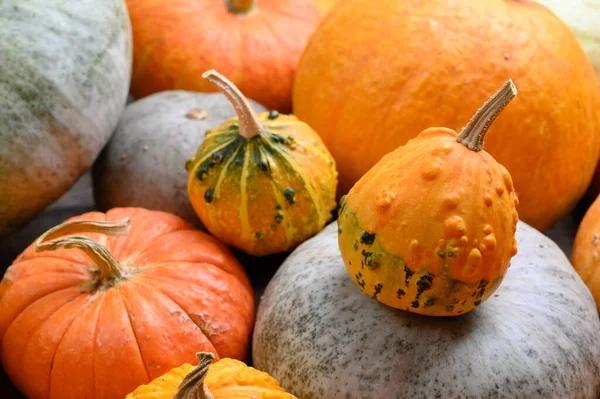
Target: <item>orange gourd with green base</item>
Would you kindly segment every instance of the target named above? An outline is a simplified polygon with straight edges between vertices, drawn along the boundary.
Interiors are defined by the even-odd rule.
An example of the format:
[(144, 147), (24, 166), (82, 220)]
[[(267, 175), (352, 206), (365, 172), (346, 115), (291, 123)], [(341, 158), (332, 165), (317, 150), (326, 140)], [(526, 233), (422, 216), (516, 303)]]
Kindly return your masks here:
[(403, 146), (385, 156), (358, 181), (342, 201), (338, 225), (340, 251), (349, 273), (364, 292), (386, 305), (426, 315), (450, 316), (468, 312), (488, 298), (498, 287), (510, 263), (510, 259), (517, 251), (515, 237), (518, 201), (509, 172), (483, 149), (483, 139), (493, 120), (516, 94), (516, 87), (509, 80), (477, 113), (460, 134), (446, 128), (428, 128)]

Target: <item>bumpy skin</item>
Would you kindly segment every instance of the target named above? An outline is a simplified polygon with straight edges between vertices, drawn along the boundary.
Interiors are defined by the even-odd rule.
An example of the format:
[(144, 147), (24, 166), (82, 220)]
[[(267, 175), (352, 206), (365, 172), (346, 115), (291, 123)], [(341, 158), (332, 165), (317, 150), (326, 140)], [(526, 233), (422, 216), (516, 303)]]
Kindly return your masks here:
[(600, 323), (593, 298), (560, 249), (545, 236), (520, 221), (516, 232), (519, 250), (505, 279), (493, 298), (470, 313), (451, 318), (433, 318), (393, 309), (365, 296), (347, 274), (337, 246), (337, 226), (333, 222), (317, 236), (298, 247), (280, 268), (267, 287), (259, 306), (253, 339), (253, 365), (275, 377), (287, 391), (304, 399), (496, 398), (597, 398), (600, 394)]
[(94, 212), (78, 216), (70, 220), (104, 220), (115, 221), (130, 217), (128, 236), (108, 237), (90, 233), (80, 234), (99, 241), (118, 259), (124, 271), (125, 279), (112, 284), (98, 285), (98, 267), (79, 249), (70, 249), (36, 253), (32, 245), (21, 254), (8, 269), (0, 285), (0, 335), (2, 366), (16, 387), (29, 399), (121, 398), (139, 386), (186, 362), (197, 363), (196, 352), (212, 352), (218, 357), (246, 358), (254, 319), (254, 300), (251, 285), (243, 268), (227, 247), (206, 233), (196, 230), (181, 218), (167, 213), (136, 208), (115, 208), (106, 213)]
[(592, 204), (587, 211), (578, 228), (573, 247), (571, 260), (574, 267), (590, 290), (595, 300), (600, 313), (600, 196)]
[[(274, 378), (263, 372), (248, 366), (237, 360), (225, 358), (212, 364), (204, 381), (208, 389), (215, 399), (297, 399), (292, 395), (286, 393)], [(145, 385), (139, 387), (133, 392), (127, 395), (126, 399), (172, 399), (177, 391), (182, 379), (194, 368), (189, 364), (185, 364), (173, 369), (164, 375)]]
[[(205, 94), (182, 91), (168, 91), (155, 94), (128, 105), (112, 137), (93, 167), (94, 197), (99, 208), (104, 211), (116, 207), (133, 206), (165, 211), (180, 216), (199, 227), (201, 224), (190, 203), (187, 192), (187, 182), (188, 174), (185, 168), (185, 161), (195, 153), (202, 142), (206, 131), (225, 122), (235, 111), (225, 96), (220, 93)], [(265, 111), (264, 107), (254, 102), (249, 101), (256, 112)], [(195, 111), (189, 117), (190, 111)]]
[(521, 204), (520, 218), (543, 231), (570, 211), (589, 185), (600, 151), (600, 94), (593, 68), (569, 28), (544, 6), (523, 0), (406, 1), (382, 0), (374, 8), (371, 0), (349, 0), (341, 2), (328, 14), (312, 37), (298, 66), (293, 95), (294, 113), (318, 132), (336, 160), (340, 176), (339, 194), (345, 194), (359, 178), (385, 154), (404, 144), (427, 127), (443, 126), (459, 131), (487, 98), (509, 78), (513, 79), (520, 94), (495, 122), (486, 138), (486, 150), (511, 172)]
[(337, 173), (334, 161), (319, 137), (308, 125), (293, 116), (265, 112), (258, 115), (264, 128), (260, 135), (247, 139), (239, 135), (239, 119), (235, 117), (207, 133), (204, 142), (188, 165), (189, 174), (188, 191), (192, 205), (206, 228), (214, 235), (226, 243), (252, 255), (260, 256), (290, 250), (322, 229), (331, 218), (331, 212), (334, 208), (337, 179)]
[(127, 0), (133, 26), (134, 48), (134, 62), (132, 82), (132, 93), (137, 98), (161, 91), (174, 89), (207, 92), (216, 91), (215, 87), (200, 77), (208, 69), (218, 69), (223, 75), (228, 76), (243, 93), (271, 109), (287, 112), (291, 110), (292, 85), (296, 66), (308, 39), (325, 13), (337, 0), (257, 0), (253, 10), (244, 14), (235, 14), (228, 9), (226, 0)]
[(90, 0), (50, 2), (43, 0), (7, 0), (0, 3), (0, 237), (12, 232), (57, 199), (89, 168), (109, 138), (125, 105), (131, 72), (131, 27), (125, 6), (121, 0), (94, 1)]
[(340, 250), (350, 275), (366, 294), (390, 306), (426, 315), (451, 316), (470, 311), (488, 298), (498, 287), (510, 263), (510, 259), (517, 251), (514, 235), (518, 219), (516, 198), (510, 174), (485, 151), (472, 151), (457, 141), (457, 133), (449, 129), (432, 128), (426, 130), (405, 145), (388, 154), (362, 177), (343, 200), (338, 221)]

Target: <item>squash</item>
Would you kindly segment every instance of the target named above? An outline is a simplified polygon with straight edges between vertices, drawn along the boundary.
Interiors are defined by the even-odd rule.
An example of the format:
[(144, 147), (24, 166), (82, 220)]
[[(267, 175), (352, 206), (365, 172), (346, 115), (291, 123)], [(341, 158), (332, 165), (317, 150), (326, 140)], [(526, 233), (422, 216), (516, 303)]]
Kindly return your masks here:
[(600, 311), (600, 211), (600, 197), (597, 197), (587, 210), (577, 229), (577, 231), (573, 245), (571, 257), (572, 264), (590, 290), (595, 300), (599, 313)]
[[(94, 196), (97, 206), (103, 211), (117, 207), (140, 207), (168, 212), (179, 216), (199, 227), (201, 224), (190, 203), (187, 192), (187, 173), (184, 166), (189, 154), (194, 152), (203, 140), (205, 131), (226, 121), (235, 111), (225, 96), (219, 92), (206, 94), (182, 91), (168, 91), (155, 94), (129, 104), (120, 120), (112, 137), (93, 167)], [(264, 107), (250, 100), (252, 108), (258, 111), (265, 111)]]
[(127, 0), (133, 28), (134, 48), (132, 85), (132, 95), (137, 98), (165, 90), (215, 91), (213, 86), (201, 79), (201, 74), (208, 69), (218, 69), (232, 80), (246, 95), (271, 109), (284, 113), (291, 111), (292, 84), (297, 64), (308, 39), (325, 13), (338, 0)]
[(221, 88), (235, 107), (238, 117), (233, 117), (220, 126), (207, 132), (205, 139), (195, 155), (186, 165), (189, 172), (188, 193), (193, 207), (205, 227), (220, 240), (251, 255), (261, 256), (290, 250), (322, 229), (331, 217), (331, 213), (335, 206), (337, 175), (334, 161), (317, 134), (309, 126), (292, 115), (283, 115), (276, 111), (255, 114), (244, 97), (234, 84), (215, 71), (208, 71), (203, 76)]
[(132, 43), (130, 22), (124, 3), (120, 0), (94, 1), (90, 0), (53, 2), (42, 0), (19, 1), (9, 0), (0, 3), (0, 168), (0, 238), (15, 231), (66, 192), (91, 165), (109, 138), (125, 105), (130, 80), (132, 57)]
[(596, 75), (600, 85), (600, 0), (573, 0), (566, 2), (563, 0), (534, 0), (546, 6), (565, 22), (574, 33), (595, 69)]
[[(254, 300), (251, 286), (243, 268), (224, 245), (204, 232), (198, 231), (182, 219), (167, 213), (136, 208), (115, 208), (106, 213), (94, 212), (77, 216), (45, 233), (19, 256), (7, 270), (0, 285), (0, 341), (3, 368), (16, 387), (28, 398), (68, 398), (123, 397), (135, 388), (186, 362), (194, 362), (197, 351), (213, 352), (217, 357), (246, 358), (254, 317)], [(101, 235), (125, 235), (130, 224), (127, 237), (105, 237)]]
[(287, 391), (302, 399), (498, 398), (597, 398), (600, 393), (600, 323), (593, 298), (562, 252), (550, 239), (520, 221), (516, 230), (519, 249), (502, 284), (491, 299), (471, 312), (455, 317), (428, 317), (391, 308), (367, 297), (348, 276), (337, 245), (337, 225), (332, 223), (316, 236), (299, 246), (284, 262), (266, 288), (259, 306), (253, 337), (253, 366), (275, 377)]
[(199, 361), (198, 365), (194, 367), (188, 363), (173, 369), (164, 375), (145, 385), (139, 387), (133, 392), (127, 395), (126, 399), (246, 399), (298, 399), (291, 395), (286, 393), (272, 377), (265, 373), (248, 366), (238, 360), (227, 358), (221, 359), (211, 364), (214, 358), (213, 354), (209, 352), (202, 352), (197, 354)]
[(486, 150), (511, 173), (520, 202), (519, 217), (539, 230), (545, 230), (572, 210), (589, 185), (600, 153), (600, 93), (592, 66), (569, 28), (544, 6), (525, 0), (400, 1), (380, 0), (375, 8), (369, 0), (349, 0), (337, 3), (312, 36), (298, 66), (293, 93), (293, 113), (317, 131), (336, 160), (340, 176), (338, 197), (347, 193), (356, 181), (387, 153), (402, 145), (428, 127), (441, 125), (459, 131), (488, 95), (511, 77), (521, 94), (494, 124), (486, 138)]
[(475, 115), (458, 136), (455, 131), (444, 128), (428, 128), (403, 146), (386, 155), (357, 182), (344, 200), (338, 220), (339, 246), (348, 272), (364, 292), (386, 305), (426, 315), (451, 316), (470, 311), (488, 299), (501, 282), (517, 249), (514, 235), (518, 218), (516, 198), (510, 173), (483, 149), (484, 137), (492, 122), (517, 93), (514, 84), (509, 80)]

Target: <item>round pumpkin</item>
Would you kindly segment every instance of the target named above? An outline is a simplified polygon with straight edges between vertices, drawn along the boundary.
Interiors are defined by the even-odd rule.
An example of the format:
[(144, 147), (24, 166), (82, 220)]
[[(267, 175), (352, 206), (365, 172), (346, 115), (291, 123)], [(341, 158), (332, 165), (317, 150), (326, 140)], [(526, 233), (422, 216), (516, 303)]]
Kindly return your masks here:
[(175, 89), (208, 92), (216, 89), (200, 77), (207, 69), (217, 69), (227, 76), (247, 95), (270, 109), (289, 112), (291, 108), (292, 84), (297, 63), (308, 39), (325, 13), (338, 0), (127, 0), (133, 28), (134, 49), (132, 85), (131, 91), (134, 97), (142, 97), (156, 92)]
[(223, 90), (234, 106), (238, 114), (221, 125), (207, 132), (204, 141), (187, 165), (189, 173), (188, 192), (193, 207), (205, 227), (220, 240), (251, 255), (261, 256), (290, 250), (322, 229), (331, 218), (331, 213), (335, 206), (337, 175), (334, 161), (319, 137), (309, 126), (292, 115), (283, 115), (276, 111), (255, 114), (237, 87), (222, 75), (214, 71), (208, 71), (204, 76)]
[(194, 367), (188, 363), (173, 369), (164, 375), (145, 385), (139, 387), (133, 392), (127, 395), (126, 399), (238, 399), (244, 398), (255, 399), (298, 399), (283, 390), (275, 379), (265, 373), (248, 366), (238, 360), (227, 358), (223, 358), (211, 364), (214, 358), (214, 354), (207, 352), (197, 353), (199, 361), (198, 365)]
[[(123, 397), (135, 388), (186, 362), (195, 362), (195, 353), (199, 351), (214, 352), (217, 357), (246, 358), (254, 317), (254, 301), (252, 289), (244, 270), (225, 245), (176, 216), (167, 213), (136, 208), (115, 208), (106, 213), (94, 212), (75, 217), (47, 232), (21, 254), (7, 270), (0, 285), (0, 335), (2, 366), (16, 387), (29, 399), (62, 398)], [(104, 234), (128, 236), (103, 237)]]
[[(93, 167), (94, 198), (99, 209), (104, 211), (117, 207), (142, 207), (147, 209), (162, 210), (179, 216), (199, 227), (201, 224), (190, 203), (187, 192), (187, 182), (188, 174), (185, 169), (185, 163), (191, 154), (195, 152), (203, 140), (205, 131), (226, 121), (235, 111), (225, 96), (220, 93), (206, 94), (182, 91), (166, 91), (149, 96), (129, 104), (119, 122), (112, 137)], [(264, 107), (250, 100), (252, 108), (257, 111), (265, 111)]]
[(502, 284), (491, 299), (471, 312), (455, 317), (434, 318), (397, 310), (366, 297), (348, 276), (337, 245), (337, 226), (333, 222), (318, 235), (298, 247), (281, 266), (267, 287), (260, 303), (253, 338), (253, 365), (275, 377), (287, 391), (301, 398), (354, 399), (432, 398), (597, 398), (600, 393), (600, 322), (592, 296), (563, 253), (550, 239), (520, 221), (516, 232), (519, 249)]
[(600, 197), (597, 197), (586, 212), (578, 228), (573, 245), (571, 260), (574, 267), (590, 290), (596, 302), (599, 313), (600, 311)]
[(386, 305), (426, 315), (451, 316), (470, 311), (488, 299), (500, 284), (517, 249), (514, 236), (518, 219), (517, 202), (510, 173), (483, 149), (484, 137), (492, 121), (517, 93), (512, 81), (508, 81), (475, 115), (460, 134), (446, 128), (428, 128), (403, 146), (386, 155), (357, 182), (343, 200), (338, 221), (339, 247), (349, 274), (364, 292)]
[(1, 2), (0, 8), (0, 238), (20, 227), (66, 192), (91, 165), (109, 138), (125, 105), (130, 81), (132, 54), (131, 26), (123, 0), (94, 1), (90, 0), (54, 2), (32, 0), (25, 2), (15, 1)]
[(293, 95), (294, 114), (318, 132), (336, 160), (339, 173), (339, 194), (343, 194), (384, 155), (402, 145), (428, 127), (441, 125), (459, 131), (490, 94), (511, 77), (521, 94), (494, 124), (486, 138), (486, 150), (511, 173), (521, 204), (519, 211), (521, 219), (541, 230), (545, 230), (572, 210), (589, 185), (600, 152), (600, 93), (592, 66), (569, 28), (547, 8), (534, 2), (509, 0), (415, 1), (381, 0), (375, 8), (370, 0), (347, 0), (335, 6), (311, 38), (298, 66)]

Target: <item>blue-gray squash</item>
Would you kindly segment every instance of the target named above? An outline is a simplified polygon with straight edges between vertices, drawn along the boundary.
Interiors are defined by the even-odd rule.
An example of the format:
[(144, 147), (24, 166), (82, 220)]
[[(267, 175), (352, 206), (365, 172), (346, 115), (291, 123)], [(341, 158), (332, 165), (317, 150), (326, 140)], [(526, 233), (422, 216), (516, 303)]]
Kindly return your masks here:
[(388, 307), (365, 295), (348, 276), (337, 246), (337, 228), (334, 222), (318, 235), (298, 247), (282, 265), (266, 288), (259, 307), (253, 339), (253, 366), (270, 373), (289, 392), (303, 399), (490, 398), (598, 398), (600, 393), (600, 322), (592, 296), (559, 248), (552, 240), (520, 221), (517, 231), (519, 253), (515, 256), (502, 284), (493, 297), (470, 313), (461, 316), (441, 318), (423, 316)]
[(131, 27), (125, 4), (122, 0), (88, 0), (66, 1), (34, 0), (2, 0), (0, 4), (0, 238), (21, 226), (67, 191), (73, 184), (91, 165), (111, 135), (124, 108), (129, 87), (132, 63), (132, 46)]

